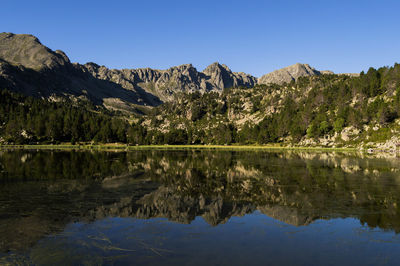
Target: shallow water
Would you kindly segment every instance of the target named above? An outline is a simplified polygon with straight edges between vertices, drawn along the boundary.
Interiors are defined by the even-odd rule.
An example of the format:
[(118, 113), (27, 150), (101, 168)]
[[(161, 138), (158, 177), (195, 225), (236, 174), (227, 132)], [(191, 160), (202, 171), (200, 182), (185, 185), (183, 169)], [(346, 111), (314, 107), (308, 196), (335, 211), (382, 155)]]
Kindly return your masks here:
[(261, 265), (316, 265), (396, 265), (400, 259), (400, 164), (397, 158), (364, 158), (354, 154), (327, 153), (244, 151), (153, 150), (126, 152), (52, 151), (0, 151), (0, 264), (65, 265), (124, 265), (128, 264), (143, 265)]

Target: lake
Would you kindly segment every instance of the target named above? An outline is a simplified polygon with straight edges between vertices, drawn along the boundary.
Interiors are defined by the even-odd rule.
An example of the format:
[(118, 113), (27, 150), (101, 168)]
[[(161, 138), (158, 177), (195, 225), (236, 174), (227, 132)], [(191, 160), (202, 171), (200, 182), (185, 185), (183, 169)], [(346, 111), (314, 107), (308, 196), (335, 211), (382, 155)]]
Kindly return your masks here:
[(400, 260), (400, 162), (398, 158), (380, 158), (350, 153), (288, 151), (171, 150), (142, 150), (126, 152), (76, 151), (49, 151), (5, 150), (0, 152), (0, 264), (36, 265), (298, 265), (397, 265)]

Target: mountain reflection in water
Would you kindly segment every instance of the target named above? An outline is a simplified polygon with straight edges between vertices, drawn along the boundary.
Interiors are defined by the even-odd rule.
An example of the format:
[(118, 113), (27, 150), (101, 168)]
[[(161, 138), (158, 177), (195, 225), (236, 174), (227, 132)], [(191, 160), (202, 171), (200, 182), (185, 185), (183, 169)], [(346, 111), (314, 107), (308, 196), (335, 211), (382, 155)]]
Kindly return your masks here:
[(156, 218), (166, 218), (170, 221), (188, 225), (200, 215), (211, 227), (226, 223), (229, 219), (253, 213), (260, 213), (290, 225), (299, 226), (309, 225), (318, 219), (353, 218), (359, 220), (361, 224), (387, 231), (400, 232), (400, 187), (399, 162), (397, 158), (364, 158), (357, 154), (289, 152), (181, 150), (152, 150), (148, 151), (116, 152), (62, 151), (1, 151), (0, 156), (0, 253), (19, 252), (28, 250), (44, 237), (62, 232), (71, 223), (90, 223), (109, 217), (119, 217), (145, 219)]

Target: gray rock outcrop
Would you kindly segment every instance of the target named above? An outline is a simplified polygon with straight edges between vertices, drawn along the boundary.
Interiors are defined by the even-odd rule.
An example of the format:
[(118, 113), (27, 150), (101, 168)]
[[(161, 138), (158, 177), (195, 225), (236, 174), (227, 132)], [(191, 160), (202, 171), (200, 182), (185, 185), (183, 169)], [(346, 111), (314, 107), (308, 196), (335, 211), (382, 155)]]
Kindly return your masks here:
[(97, 79), (90, 73), (83, 71), (81, 65), (77, 64), (72, 64), (64, 52), (58, 50), (54, 51), (41, 44), (37, 38), (31, 35), (6, 33), (0, 33), (0, 87), (32, 96), (41, 97), (54, 97), (52, 96), (87, 99), (96, 104), (101, 105), (108, 99), (120, 99), (122, 103), (154, 106), (162, 103), (158, 98), (152, 94), (148, 93), (139, 87), (126, 88), (120, 84), (106, 80)]
[(111, 99), (120, 99), (116, 102), (132, 104), (155, 106), (163, 102), (172, 100), (178, 92), (211, 91), (221, 91), (226, 88), (239, 86), (250, 87), (258, 83), (256, 78), (248, 74), (232, 72), (227, 66), (214, 63), (209, 66), (202, 72), (197, 71), (190, 63), (170, 68), (166, 70), (157, 70), (148, 68), (134, 69), (112, 69), (92, 63), (83, 64), (71, 63), (66, 54), (60, 50), (54, 51), (43, 45), (35, 36), (24, 34), (0, 33), (0, 86), (29, 95), (43, 97), (57, 96), (82, 97), (86, 98), (97, 104), (103, 104)]
[(45, 68), (51, 69), (69, 64), (70, 62), (65, 53), (59, 50), (53, 51), (41, 44), (39, 40), (35, 36), (26, 34), (0, 33), (0, 58), (13, 65), (21, 65), (26, 68), (37, 70), (41, 70)]
[(82, 70), (89, 73), (94, 77), (98, 79), (110, 81), (119, 84), (126, 89), (141, 88), (147, 92), (155, 95), (163, 101), (169, 101), (173, 99), (175, 94), (181, 92), (193, 92), (198, 91), (202, 92), (211, 91), (221, 91), (226, 88), (242, 86), (247, 87), (252, 87), (257, 83), (257, 79), (250, 75), (243, 73), (237, 73), (233, 72), (225, 65), (221, 65), (218, 63), (214, 63), (207, 67), (203, 72), (199, 72), (190, 64), (185, 64), (178, 66), (172, 67), (166, 70), (156, 70), (148, 68), (130, 69), (124, 69), (120, 70), (107, 68), (93, 63), (89, 63), (80, 66)]
[(288, 83), (292, 81), (292, 80), (296, 80), (300, 77), (307, 76), (321, 75), (321, 72), (313, 68), (307, 64), (303, 64), (297, 63), (296, 64), (277, 70), (262, 76), (262, 77), (258, 79), (258, 83), (261, 84), (278, 84), (280, 85), (284, 83)]
[(156, 106), (164, 102), (173, 100), (180, 93), (194, 92), (198, 91), (202, 93), (210, 91), (220, 92), (230, 87), (252, 87), (258, 84), (269, 84), (273, 83), (280, 84), (296, 80), (300, 77), (333, 73), (326, 71), (318, 71), (306, 64), (296, 64), (267, 74), (258, 79), (242, 72), (232, 72), (226, 65), (216, 62), (208, 66), (201, 72), (190, 64), (185, 64), (164, 70), (159, 70), (147, 68), (131, 69), (112, 69), (92, 63), (80, 64), (71, 62), (65, 53), (59, 50), (54, 51), (43, 45), (35, 36), (24, 34), (0, 33), (0, 87), (38, 97), (72, 97), (89, 100), (96, 104), (119, 110), (133, 110), (136, 105)]
[(210, 84), (211, 88), (219, 90), (226, 88), (243, 86), (244, 87), (250, 87), (254, 86), (257, 82), (256, 78), (250, 75), (246, 74), (242, 72), (233, 72), (224, 64), (220, 65), (217, 61), (207, 67), (203, 72), (206, 76), (206, 81)]

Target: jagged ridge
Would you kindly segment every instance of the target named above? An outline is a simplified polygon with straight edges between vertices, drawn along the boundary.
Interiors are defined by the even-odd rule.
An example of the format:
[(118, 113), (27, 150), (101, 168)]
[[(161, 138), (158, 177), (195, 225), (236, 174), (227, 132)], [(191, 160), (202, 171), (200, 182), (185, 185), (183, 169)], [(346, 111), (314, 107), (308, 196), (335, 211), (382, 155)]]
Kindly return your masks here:
[(53, 51), (42, 44), (35, 36), (24, 34), (0, 33), (0, 86), (30, 95), (45, 97), (54, 95), (80, 97), (86, 98), (98, 104), (115, 103), (112, 107), (118, 109), (118, 105), (128, 104), (134, 104), (156, 106), (163, 102), (172, 100), (178, 92), (199, 92), (215, 91), (219, 92), (227, 88), (236, 87), (252, 87), (257, 84), (278, 83), (289, 82), (301, 76), (319, 75), (320, 72), (306, 64), (296, 64), (265, 75), (259, 79), (243, 72), (232, 72), (226, 65), (215, 62), (200, 72), (190, 64), (186, 64), (170, 68), (166, 70), (157, 70), (148, 68), (116, 70), (92, 63), (80, 64), (71, 62), (65, 53), (59, 50)]
[(53, 95), (62, 96), (82, 96), (98, 104), (103, 104), (115, 99), (128, 103), (155, 106), (164, 101), (172, 100), (175, 94), (179, 92), (208, 91), (221, 91), (226, 88), (241, 86), (251, 87), (257, 83), (257, 79), (249, 74), (232, 72), (227, 66), (214, 63), (209, 66), (202, 72), (197, 71), (190, 63), (170, 68), (166, 70), (156, 70), (148, 68), (138, 69), (124, 69), (120, 70), (112, 69), (92, 63), (85, 64), (71, 63), (65, 53), (59, 50), (53, 51), (42, 44), (35, 36), (24, 34), (0, 33), (0, 86), (29, 95), (49, 97)]
[(257, 79), (249, 74), (232, 72), (226, 65), (222, 65), (216, 62), (207, 67), (203, 72), (198, 72), (197, 69), (190, 64), (186, 64), (170, 68), (166, 70), (156, 70), (148, 68), (132, 69), (124, 69), (120, 70), (114, 69), (109, 69), (104, 66), (100, 66), (94, 63), (88, 63), (82, 66), (82, 70), (88, 72), (95, 77), (102, 80), (107, 80), (118, 84), (127, 89), (141, 88), (147, 92), (155, 95), (164, 101), (172, 100), (175, 94), (181, 92), (191, 92), (198, 91), (202, 92), (211, 91), (221, 91), (226, 88), (242, 86), (247, 87), (252, 87), (257, 83)]

